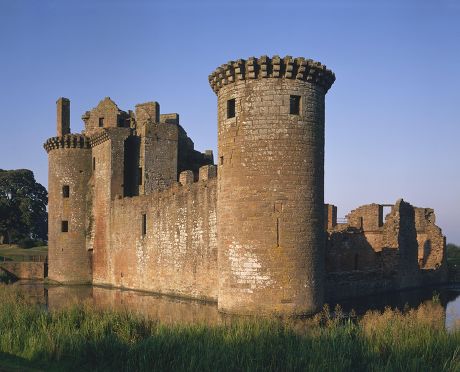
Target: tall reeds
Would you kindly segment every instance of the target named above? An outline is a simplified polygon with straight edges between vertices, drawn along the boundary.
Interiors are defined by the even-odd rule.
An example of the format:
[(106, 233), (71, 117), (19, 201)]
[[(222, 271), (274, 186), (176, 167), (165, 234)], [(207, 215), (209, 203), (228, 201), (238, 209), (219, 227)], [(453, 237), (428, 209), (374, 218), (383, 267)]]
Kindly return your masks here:
[(359, 319), (344, 315), (338, 307), (332, 312), (326, 307), (323, 312), (310, 319), (285, 321), (274, 318), (270, 319), (265, 318), (230, 320), (214, 326), (202, 324), (186, 325), (168, 325), (127, 312), (97, 310), (86, 304), (52, 312), (31, 303), (25, 295), (12, 286), (0, 285), (0, 368), (2, 356), (14, 356), (38, 368), (49, 370), (79, 370), (136, 371), (140, 370), (253, 371), (284, 371), (288, 370), (337, 371), (412, 371), (460, 371), (460, 331), (446, 331), (444, 324), (444, 310), (436, 300), (422, 305), (417, 309), (404, 312), (387, 309), (382, 313), (370, 312)]

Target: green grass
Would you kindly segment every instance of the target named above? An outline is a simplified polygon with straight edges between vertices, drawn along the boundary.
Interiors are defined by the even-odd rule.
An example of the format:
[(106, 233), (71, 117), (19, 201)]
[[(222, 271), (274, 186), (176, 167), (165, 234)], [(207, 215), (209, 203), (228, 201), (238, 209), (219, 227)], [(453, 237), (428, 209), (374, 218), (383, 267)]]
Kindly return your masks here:
[(405, 314), (388, 309), (382, 314), (371, 311), (358, 321), (352, 321), (337, 311), (333, 317), (327, 308), (320, 314), (309, 320), (284, 322), (274, 319), (235, 320), (219, 325), (167, 325), (126, 312), (99, 311), (84, 305), (54, 312), (48, 312), (41, 308), (32, 305), (22, 292), (12, 286), (0, 285), (0, 367), (6, 357), (5, 368), (20, 367), (47, 370), (59, 370), (140, 371), (144, 370), (205, 371), (309, 371), (460, 371), (460, 332), (447, 332), (444, 328), (442, 307), (435, 300)]
[(47, 256), (48, 252), (48, 246), (42, 246), (30, 248), (24, 249), (26, 248), (21, 248), (14, 244), (10, 245), (9, 244), (0, 245), (0, 260), (4, 258), (11, 260), (19, 260), (21, 261), (27, 258), (40, 256), (43, 258)]

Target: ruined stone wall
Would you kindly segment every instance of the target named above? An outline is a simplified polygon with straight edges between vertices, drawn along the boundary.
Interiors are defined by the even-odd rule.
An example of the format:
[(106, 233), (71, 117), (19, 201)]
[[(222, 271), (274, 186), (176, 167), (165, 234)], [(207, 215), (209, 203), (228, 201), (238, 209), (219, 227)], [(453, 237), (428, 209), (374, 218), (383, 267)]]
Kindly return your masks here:
[[(226, 312), (245, 313), (307, 313), (317, 311), (323, 305), (324, 260), (324, 97), (333, 80), (332, 73), (319, 64), (324, 78), (331, 78), (328, 82), (307, 77), (316, 71), (306, 60), (287, 58), (283, 59), (262, 57), (245, 61), (230, 62), (215, 71), (210, 77), (211, 86), (218, 95), (218, 185), (219, 291), (219, 309)], [(291, 114), (291, 96), (299, 97), (299, 112)], [(229, 100), (235, 100), (235, 116), (229, 118)]]
[(140, 188), (139, 195), (148, 194), (156, 190), (162, 190), (169, 187), (175, 182), (177, 182), (178, 172), (178, 125), (170, 124), (151, 123), (146, 125), (141, 137), (141, 147), (140, 151), (141, 155), (140, 167), (142, 168), (144, 176)]
[[(136, 105), (136, 132), (140, 139), (140, 155), (139, 164), (140, 178), (138, 195), (148, 194), (156, 190), (161, 190), (168, 187), (177, 181), (178, 172), (177, 168), (178, 164), (178, 124), (160, 123), (160, 105), (156, 102), (148, 102)], [(172, 118), (163, 115), (164, 120)]]
[(90, 111), (87, 111), (82, 117), (85, 124), (85, 129), (84, 134), (90, 136), (104, 128), (129, 127), (130, 125), (130, 118), (129, 114), (119, 109), (117, 105), (108, 97), (106, 97), (94, 108)]
[(325, 204), (324, 207), (324, 214), (325, 230), (332, 229), (337, 225), (337, 208), (335, 205), (329, 204)]
[(447, 266), (445, 262), (445, 241), (440, 228), (435, 225), (435, 219), (433, 210), (425, 208), (416, 208), (400, 198), (392, 207), (384, 222), (380, 227), (382, 205), (372, 204), (359, 207), (348, 215), (349, 224), (340, 224), (333, 228), (328, 228), (328, 239), (326, 261), (327, 273), (327, 299), (337, 299), (386, 291), (415, 287), (425, 284), (443, 283), (447, 280)]
[(26, 279), (43, 280), (45, 276), (45, 262), (20, 262), (6, 261), (4, 262), (0, 262), (0, 271), (2, 270), (13, 276), (18, 279)]
[(418, 258), (419, 264), (422, 269), (437, 269), (446, 263), (446, 246), (445, 239), (440, 228), (435, 225), (435, 215), (433, 209), (427, 208), (415, 208), (415, 217), (417, 234), (418, 248)]
[(216, 202), (217, 195), (216, 179), (181, 186), (177, 184), (167, 190), (144, 196), (117, 199), (110, 203), (111, 211), (108, 218), (110, 226), (110, 243), (94, 249), (104, 260), (95, 260), (94, 273), (94, 283), (156, 292), (194, 298), (217, 300), (217, 279)]
[(398, 290), (399, 288), (399, 282), (397, 277), (394, 272), (388, 272), (380, 270), (365, 270), (361, 271), (345, 271), (331, 272), (327, 273), (325, 283), (325, 302), (330, 302), (337, 301), (349, 298), (358, 297), (374, 294)]
[[(196, 180), (198, 180), (198, 173), (201, 166), (214, 164), (213, 154), (211, 150), (206, 150), (204, 154), (194, 149), (194, 144), (192, 140), (188, 136), (186, 132), (182, 127), (183, 126), (178, 125), (178, 166), (177, 164), (178, 173), (188, 170), (192, 171)], [(163, 119), (168, 120), (168, 117)]]
[(333, 272), (356, 271), (367, 270), (372, 270), (381, 268), (381, 256), (377, 254), (367, 236), (364, 232), (358, 229), (347, 226), (344, 228), (339, 228), (330, 233), (327, 240), (326, 263), (326, 272)]
[(418, 250), (417, 239), (417, 235), (415, 227), (415, 222), (414, 207), (410, 204), (400, 199), (394, 205), (383, 227), (383, 242), (384, 250), (395, 250), (395, 254), (390, 257), (396, 257), (396, 262), (384, 262), (384, 269), (390, 271), (393, 267), (397, 270), (400, 282), (399, 288), (407, 288), (414, 287), (420, 284), (420, 280), (417, 259)]
[(361, 229), (365, 231), (378, 231), (383, 224), (383, 210), (382, 205), (376, 204), (370, 204), (361, 206), (350, 212), (347, 216), (348, 224), (353, 227)]
[[(45, 144), (45, 148), (48, 152), (49, 162), (48, 187), (49, 201), (48, 254), (50, 266), (48, 275), (50, 279), (62, 282), (91, 282), (91, 267), (90, 256), (86, 249), (86, 197), (88, 189), (88, 182), (91, 176), (91, 152), (88, 139), (80, 135), (65, 135), (67, 136), (50, 138)], [(64, 196), (64, 186), (68, 186), (68, 197)], [(67, 232), (63, 230), (63, 226), (67, 222)]]

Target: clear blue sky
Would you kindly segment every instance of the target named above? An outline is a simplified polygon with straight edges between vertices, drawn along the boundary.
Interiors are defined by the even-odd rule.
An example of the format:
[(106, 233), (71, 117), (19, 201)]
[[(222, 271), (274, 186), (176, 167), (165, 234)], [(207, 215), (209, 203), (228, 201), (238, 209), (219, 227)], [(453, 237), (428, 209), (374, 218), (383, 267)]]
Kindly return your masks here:
[(302, 56), (319, 60), (335, 71), (337, 79), (326, 98), (326, 200), (339, 206), (339, 216), (360, 205), (372, 202), (393, 203), (401, 197), (417, 206), (433, 207), (448, 242), (460, 243), (460, 4), (457, 0), (267, 1), (236, 0), (232, 1), (50, 0), (0, 0), (0, 169), (28, 168), (34, 171), (40, 183), (47, 185), (47, 157), (41, 143), (55, 134), (55, 101), (60, 95), (71, 99), (72, 132), (82, 131), (81, 115), (108, 95), (124, 110), (132, 109), (136, 103), (154, 100), (159, 101), (162, 113), (177, 112), (181, 114), (181, 122), (200, 150), (216, 148), (216, 97), (209, 87), (207, 77), (217, 66), (230, 60), (267, 54)]

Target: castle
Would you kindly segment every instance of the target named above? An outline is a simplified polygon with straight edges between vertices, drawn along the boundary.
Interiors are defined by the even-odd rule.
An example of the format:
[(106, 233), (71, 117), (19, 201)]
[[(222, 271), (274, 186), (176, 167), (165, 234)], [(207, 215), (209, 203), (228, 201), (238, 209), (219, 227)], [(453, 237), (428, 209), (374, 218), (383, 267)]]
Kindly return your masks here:
[(210, 86), (217, 95), (218, 129), (218, 158), (215, 166), (212, 151), (198, 152), (180, 124), (178, 114), (160, 114), (159, 103), (151, 102), (136, 105), (134, 112), (120, 110), (110, 98), (103, 99), (97, 107), (82, 116), (86, 129), (80, 134), (70, 134), (70, 101), (64, 98), (57, 100), (57, 136), (48, 139), (44, 145), (49, 157), (49, 280), (65, 283), (88, 283), (134, 289), (217, 302), (220, 311), (241, 314), (305, 314), (317, 312), (325, 302), (354, 296), (444, 282), (446, 277), (445, 239), (435, 221), (433, 209), (417, 208), (400, 199), (392, 206), (376, 204), (365, 205), (352, 211), (345, 221), (337, 221), (337, 207), (324, 203), (325, 95), (335, 80), (333, 72), (320, 63), (304, 58), (263, 57), (232, 61), (217, 68), (209, 77)]

